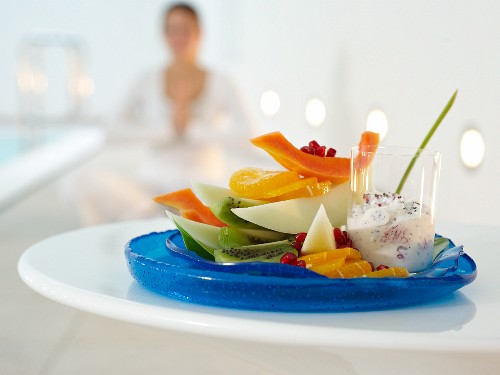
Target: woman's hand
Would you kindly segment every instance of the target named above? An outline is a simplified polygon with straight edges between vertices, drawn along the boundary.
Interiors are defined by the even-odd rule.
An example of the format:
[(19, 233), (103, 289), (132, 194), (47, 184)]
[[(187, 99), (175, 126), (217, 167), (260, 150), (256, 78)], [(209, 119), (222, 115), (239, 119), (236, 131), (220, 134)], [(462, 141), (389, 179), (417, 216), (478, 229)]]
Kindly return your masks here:
[(193, 86), (192, 79), (186, 76), (176, 77), (172, 80), (171, 93), (172, 105), (173, 103), (172, 112), (174, 129), (178, 135), (182, 136), (185, 132), (188, 123), (190, 118), (190, 105), (193, 95)]

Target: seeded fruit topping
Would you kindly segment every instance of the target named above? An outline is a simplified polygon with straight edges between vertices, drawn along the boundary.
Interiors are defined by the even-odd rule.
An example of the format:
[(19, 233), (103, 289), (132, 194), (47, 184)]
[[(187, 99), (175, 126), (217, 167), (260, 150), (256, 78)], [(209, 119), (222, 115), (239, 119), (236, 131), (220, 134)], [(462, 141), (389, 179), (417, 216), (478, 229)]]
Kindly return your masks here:
[(297, 261), (296, 265), (300, 267), (306, 268), (306, 262), (304, 260), (300, 260), (298, 261)]
[(335, 157), (336, 155), (336, 150), (332, 148), (329, 148), (326, 154), (326, 157)]
[(384, 269), (388, 269), (389, 267), (385, 265), (380, 265), (374, 270), (379, 271)]
[(320, 145), (316, 140), (313, 140), (309, 142), (308, 146), (304, 146), (300, 148), (301, 151), (306, 153), (309, 154), (322, 157), (335, 157), (336, 153), (336, 150), (332, 148), (328, 148), (325, 146)]
[(315, 150), (316, 148), (317, 150), (320, 146), (319, 143), (315, 140), (313, 140), (309, 142), (309, 147)]
[(353, 246), (352, 240), (349, 237), (347, 232), (343, 231), (339, 228), (334, 228), (334, 235), (337, 249), (345, 248), (348, 247), (352, 248)]
[(306, 232), (300, 232), (302, 233), (298, 233), (295, 237), (296, 242), (304, 243), (303, 242), (305, 241), (307, 234)]
[(297, 261), (298, 257), (293, 253), (292, 252), (288, 252), (284, 254), (280, 260), (280, 263), (285, 264), (293, 265), (297, 265)]
[(291, 245), (299, 252), (301, 251), (303, 244), (303, 243), (295, 241)]

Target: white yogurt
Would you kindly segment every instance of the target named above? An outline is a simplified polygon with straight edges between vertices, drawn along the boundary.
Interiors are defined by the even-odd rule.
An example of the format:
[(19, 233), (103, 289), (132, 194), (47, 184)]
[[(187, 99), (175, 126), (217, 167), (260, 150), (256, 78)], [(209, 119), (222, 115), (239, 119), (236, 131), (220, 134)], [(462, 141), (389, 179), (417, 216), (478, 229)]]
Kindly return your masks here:
[(417, 272), (429, 268), (432, 263), (434, 238), (434, 225), (431, 213), (417, 202), (413, 201), (407, 201), (400, 195), (388, 193), (382, 194), (364, 194), (364, 205), (354, 205), (352, 211), (347, 220), (347, 231), (353, 242), (353, 246), (361, 252), (364, 259), (373, 263), (376, 267), (381, 264), (391, 267), (405, 267), (410, 272)]

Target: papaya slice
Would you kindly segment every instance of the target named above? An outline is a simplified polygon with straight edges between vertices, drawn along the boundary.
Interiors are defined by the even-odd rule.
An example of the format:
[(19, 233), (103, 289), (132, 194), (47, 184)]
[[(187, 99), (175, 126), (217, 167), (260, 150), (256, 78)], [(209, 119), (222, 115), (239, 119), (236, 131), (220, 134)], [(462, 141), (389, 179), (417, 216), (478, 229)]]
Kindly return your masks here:
[(153, 198), (154, 202), (167, 206), (172, 207), (178, 210), (182, 217), (195, 221), (219, 227), (225, 227), (227, 225), (218, 219), (209, 208), (202, 203), (196, 196), (190, 188), (187, 188)]
[(359, 169), (363, 169), (369, 166), (374, 157), (374, 152), (377, 150), (380, 139), (379, 134), (374, 132), (367, 132), (362, 133), (361, 139), (359, 145), (359, 152), (357, 156), (353, 162), (355, 168)]
[[(281, 132), (273, 132), (250, 139), (252, 144), (264, 150), (280, 164), (287, 169), (296, 172), (305, 177), (316, 177), (320, 181), (330, 181), (335, 184), (337, 184), (348, 181), (350, 177), (350, 158), (334, 157), (321, 157), (308, 154), (295, 147), (285, 138)], [(368, 132), (364, 132), (361, 137), (360, 146), (364, 149), (368, 148), (373, 151), (379, 145), (379, 137), (378, 133)], [(364, 158), (360, 165), (371, 162), (368, 158)]]
[(203, 219), (196, 209), (182, 209), (180, 211), (179, 209), (180, 216), (187, 219), (198, 222), (203, 222)]

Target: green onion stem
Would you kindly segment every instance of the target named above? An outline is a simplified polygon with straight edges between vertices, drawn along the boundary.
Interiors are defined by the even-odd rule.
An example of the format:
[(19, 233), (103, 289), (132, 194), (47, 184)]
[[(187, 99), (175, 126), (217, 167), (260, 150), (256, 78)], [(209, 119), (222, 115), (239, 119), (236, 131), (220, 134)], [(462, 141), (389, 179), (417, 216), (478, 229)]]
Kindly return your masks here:
[(403, 188), (405, 183), (422, 151), (425, 148), (435, 132), (453, 105), (458, 92), (458, 90), (456, 90), (429, 131), (422, 142), (419, 147), (409, 164), (396, 190), (396, 194), (400, 194)]

